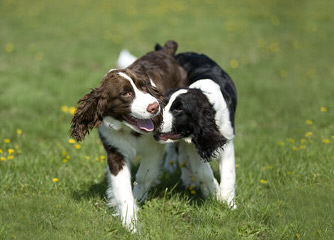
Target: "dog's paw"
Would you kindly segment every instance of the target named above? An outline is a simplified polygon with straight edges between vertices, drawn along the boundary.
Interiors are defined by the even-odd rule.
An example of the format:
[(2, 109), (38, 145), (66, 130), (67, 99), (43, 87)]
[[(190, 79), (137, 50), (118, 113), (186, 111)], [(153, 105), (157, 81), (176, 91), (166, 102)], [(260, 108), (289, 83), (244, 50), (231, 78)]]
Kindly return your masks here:
[(216, 197), (217, 200), (226, 203), (229, 207), (229, 208), (233, 210), (238, 208), (235, 202), (235, 195), (234, 190), (229, 191), (225, 192), (221, 190), (217, 192)]

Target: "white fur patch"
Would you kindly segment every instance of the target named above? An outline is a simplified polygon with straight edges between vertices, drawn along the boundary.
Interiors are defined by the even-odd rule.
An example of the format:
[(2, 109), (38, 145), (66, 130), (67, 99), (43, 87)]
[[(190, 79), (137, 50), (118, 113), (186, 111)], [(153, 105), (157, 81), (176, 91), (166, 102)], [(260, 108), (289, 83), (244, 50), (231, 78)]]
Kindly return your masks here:
[(132, 64), (137, 58), (131, 54), (128, 50), (124, 49), (126, 50), (122, 50), (117, 61), (117, 68), (125, 68)]
[(137, 88), (132, 79), (126, 74), (122, 72), (119, 72), (118, 74), (129, 81), (133, 88), (135, 93), (135, 97), (131, 105), (131, 113), (130, 115), (136, 118), (141, 119), (149, 119), (153, 117), (158, 115), (160, 112), (160, 105), (159, 105), (159, 109), (157, 113), (153, 114), (147, 111), (147, 107), (151, 104), (156, 103), (158, 103), (158, 100), (151, 95), (147, 93), (143, 92)]
[(153, 87), (157, 87), (155, 83), (153, 82), (151, 78), (149, 78), (150, 82)]
[(188, 91), (185, 89), (181, 89), (172, 94), (168, 103), (164, 109), (163, 110), (163, 119), (162, 123), (160, 127), (160, 132), (163, 133), (167, 133), (172, 131), (173, 117), (172, 113), (170, 111), (171, 106), (176, 98), (180, 95), (185, 93)]
[(121, 129), (121, 122), (109, 116), (103, 118), (103, 124), (109, 128), (118, 131)]

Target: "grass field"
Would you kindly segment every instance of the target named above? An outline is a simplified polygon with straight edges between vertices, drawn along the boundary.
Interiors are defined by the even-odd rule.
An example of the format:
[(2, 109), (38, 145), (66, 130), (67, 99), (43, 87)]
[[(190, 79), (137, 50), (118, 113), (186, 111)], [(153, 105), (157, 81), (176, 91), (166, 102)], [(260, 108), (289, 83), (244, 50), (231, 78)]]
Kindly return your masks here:
[[(286, 0), (208, 1), (92, 1), (88, 0), (28, 1), (0, 0), (0, 214), (0, 239), (268, 239), (334, 239), (334, 77), (333, 52), (334, 32), (333, 1), (290, 1)], [(179, 51), (195, 51), (205, 53), (218, 62), (234, 78), (239, 96), (236, 124), (237, 198), (238, 210), (230, 211), (225, 205), (213, 200), (204, 200), (197, 194), (193, 195), (183, 189), (177, 175), (162, 174), (160, 185), (152, 190), (148, 199), (141, 207), (139, 233), (130, 235), (107, 207), (104, 193), (106, 189), (104, 151), (95, 131), (82, 143), (70, 143), (68, 134), (72, 111), (78, 99), (92, 87), (96, 87), (107, 70), (113, 66), (121, 49), (127, 48), (138, 57), (150, 51), (157, 42), (161, 43), (174, 38), (179, 44)], [(212, 163), (213, 168), (217, 174), (217, 163)]]

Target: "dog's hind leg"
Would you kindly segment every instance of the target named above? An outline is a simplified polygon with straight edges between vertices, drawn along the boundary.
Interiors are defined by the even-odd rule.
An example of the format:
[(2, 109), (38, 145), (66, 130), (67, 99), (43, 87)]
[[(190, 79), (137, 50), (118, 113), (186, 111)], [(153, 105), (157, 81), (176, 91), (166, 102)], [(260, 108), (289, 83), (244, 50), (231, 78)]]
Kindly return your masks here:
[(219, 161), (219, 171), (221, 180), (220, 185), (220, 193), (221, 194), (217, 195), (218, 200), (225, 201), (232, 209), (236, 209), (235, 198), (236, 179), (235, 162), (235, 157), (233, 140), (229, 140), (225, 145), (223, 151), (220, 152)]

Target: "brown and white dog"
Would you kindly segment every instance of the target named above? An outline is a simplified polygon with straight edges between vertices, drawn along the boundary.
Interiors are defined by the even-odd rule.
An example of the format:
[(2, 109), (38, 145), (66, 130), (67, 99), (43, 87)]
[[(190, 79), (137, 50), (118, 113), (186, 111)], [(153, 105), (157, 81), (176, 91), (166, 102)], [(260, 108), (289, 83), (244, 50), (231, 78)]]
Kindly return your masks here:
[[(80, 142), (91, 129), (99, 126), (99, 134), (107, 154), (108, 167), (107, 175), (109, 183), (107, 194), (109, 201), (109, 205), (114, 207), (122, 222), (129, 230), (136, 231), (137, 209), (136, 201), (142, 201), (146, 196), (148, 191), (158, 176), (164, 153), (164, 146), (154, 141), (152, 133), (159, 125), (161, 120), (161, 112), (163, 96), (167, 91), (184, 86), (186, 76), (186, 72), (176, 61), (174, 57), (177, 47), (177, 43), (173, 41), (168, 41), (161, 50), (149, 52), (124, 69), (110, 70), (104, 77), (99, 87), (94, 89), (79, 100), (77, 109), (71, 123), (71, 135)], [(132, 191), (130, 163), (137, 155), (141, 155), (141, 162), (136, 175), (136, 183)]]

